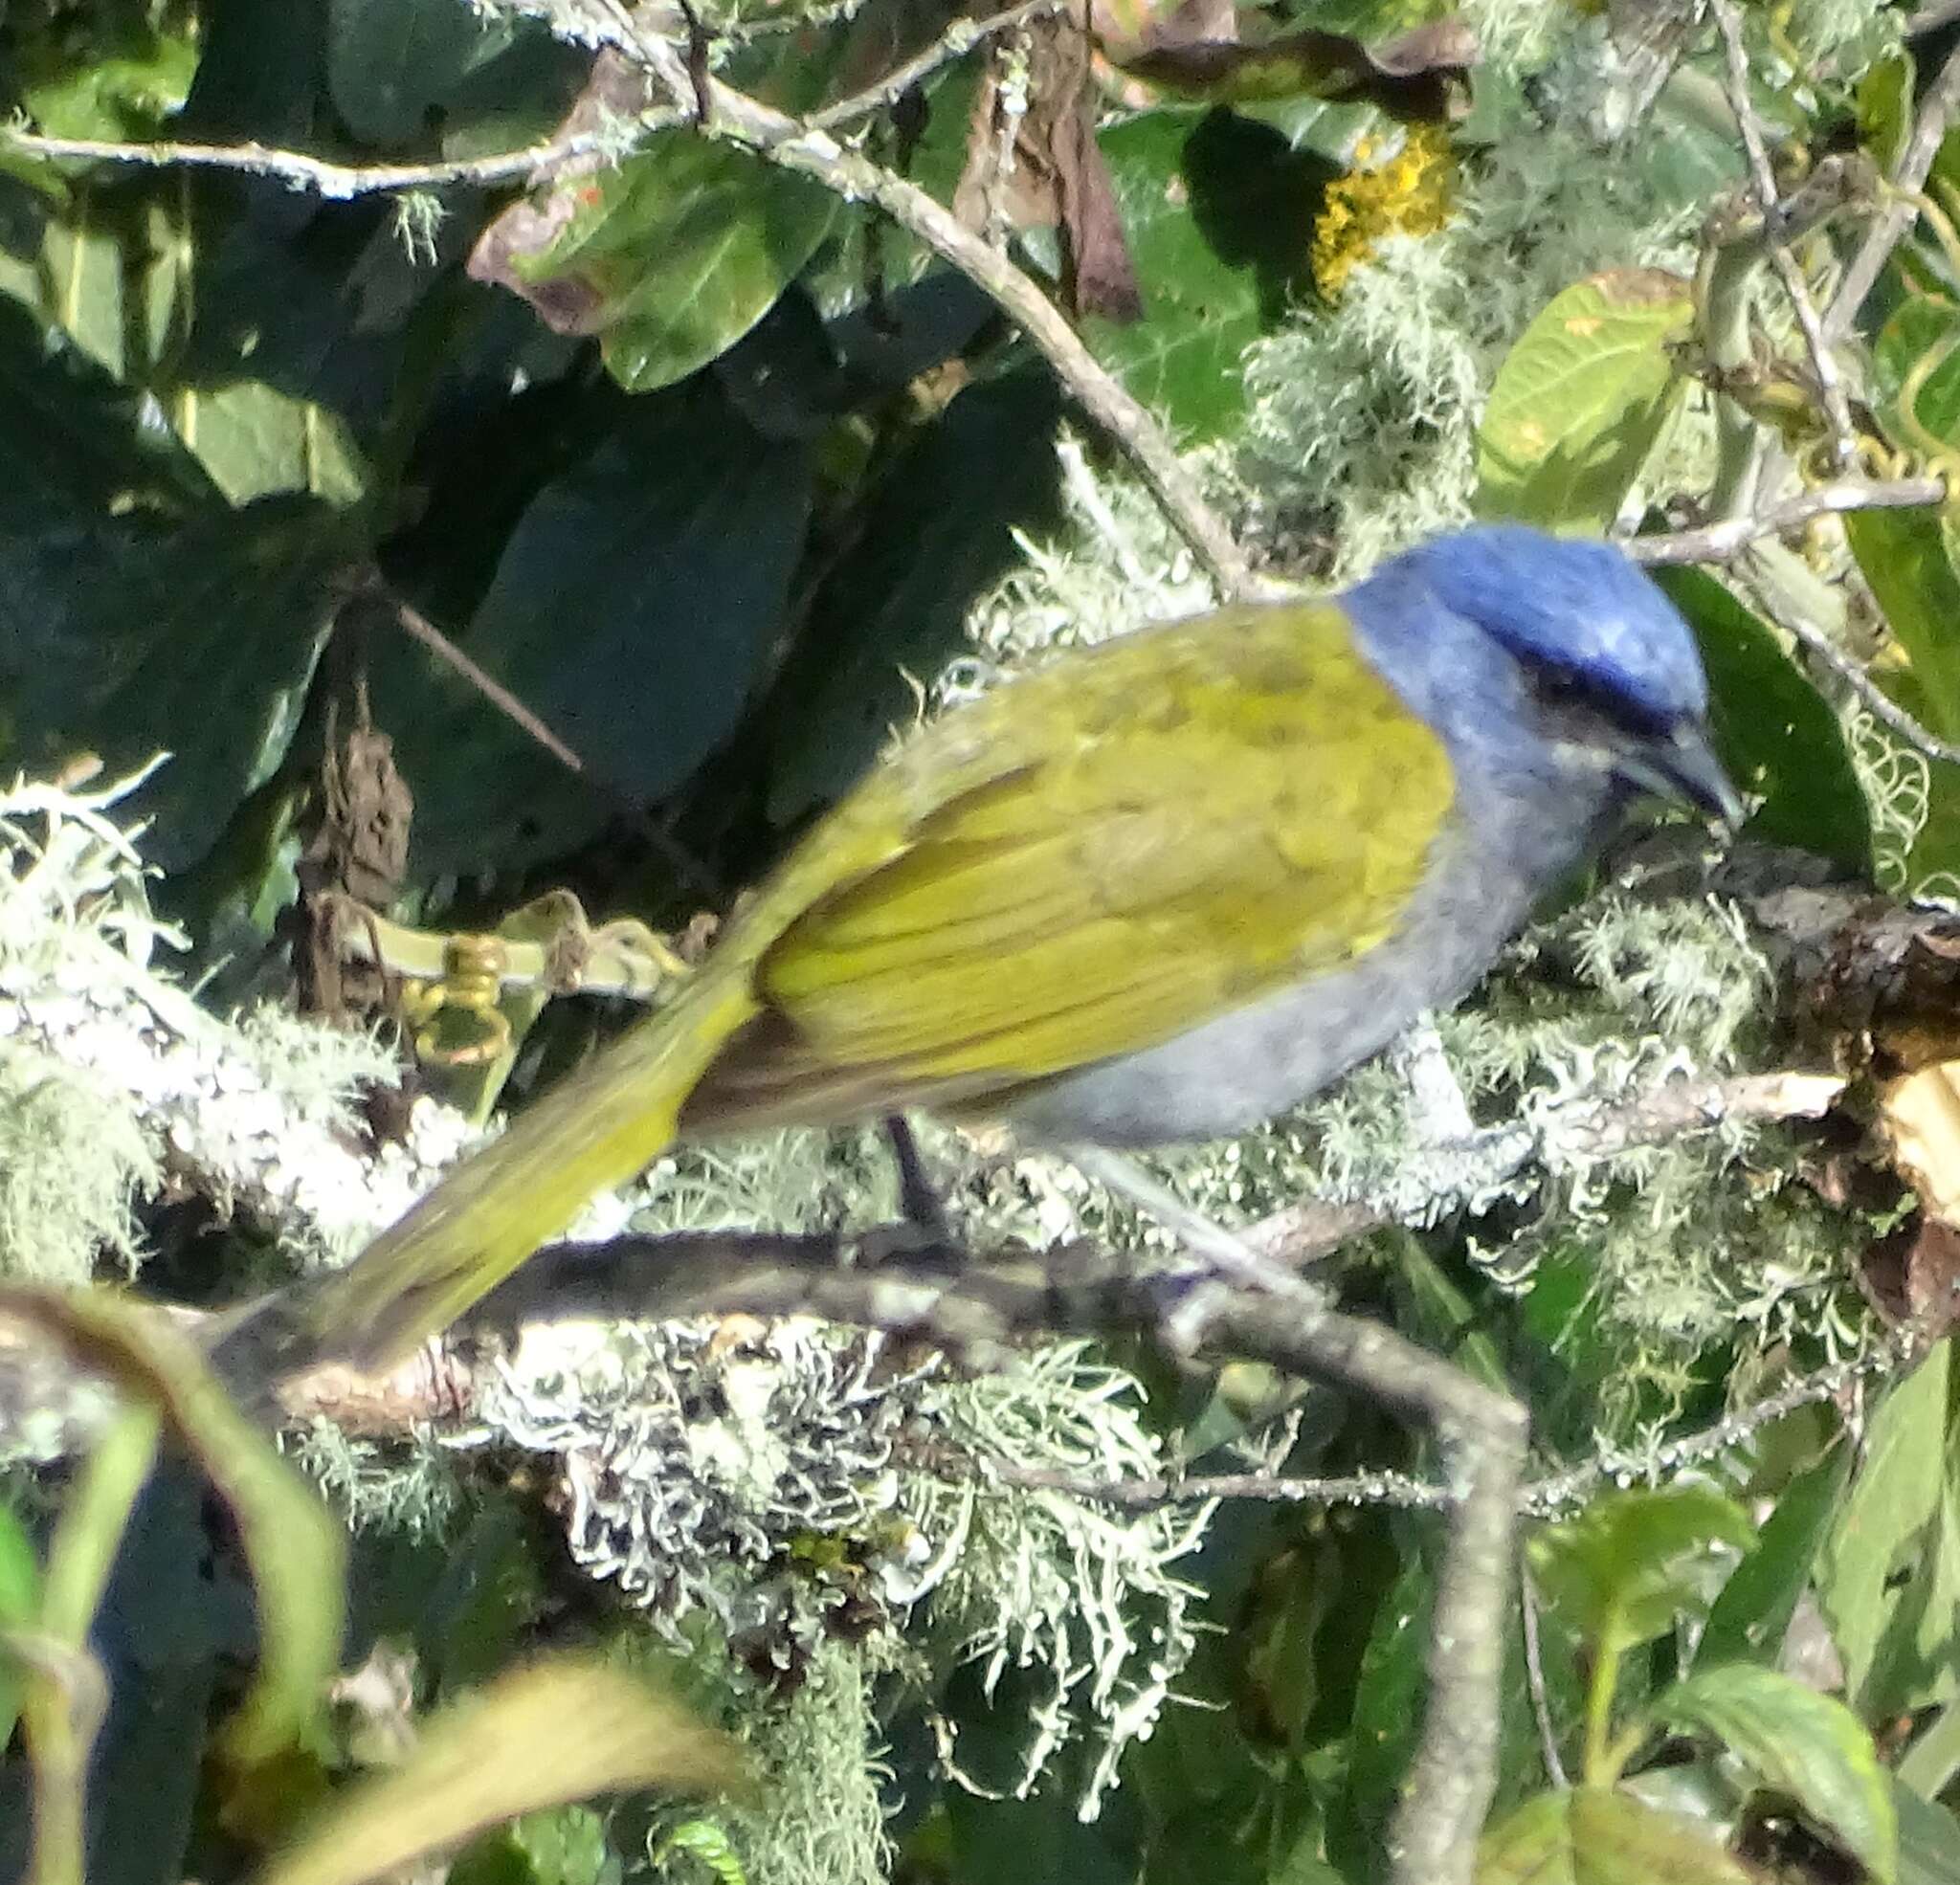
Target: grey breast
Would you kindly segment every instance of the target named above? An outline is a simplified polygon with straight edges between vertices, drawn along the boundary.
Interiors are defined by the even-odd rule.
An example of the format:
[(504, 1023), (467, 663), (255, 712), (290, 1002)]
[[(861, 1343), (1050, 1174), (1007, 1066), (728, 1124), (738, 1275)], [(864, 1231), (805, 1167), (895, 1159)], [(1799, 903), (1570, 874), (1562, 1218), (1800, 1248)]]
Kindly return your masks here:
[(1035, 1140), (1136, 1146), (1205, 1140), (1239, 1133), (1304, 1100), (1385, 1046), (1426, 1010), (1455, 1003), (1481, 977), (1503, 946), (1526, 921), (1537, 899), (1577, 862), (1609, 809), (1597, 779), (1478, 781), (1459, 777), (1457, 809), (1435, 843), (1424, 876), (1394, 936), (1350, 965), (1222, 1015), (1153, 1048), (1071, 1071), (1019, 1091), (1004, 1110), (1016, 1130)]

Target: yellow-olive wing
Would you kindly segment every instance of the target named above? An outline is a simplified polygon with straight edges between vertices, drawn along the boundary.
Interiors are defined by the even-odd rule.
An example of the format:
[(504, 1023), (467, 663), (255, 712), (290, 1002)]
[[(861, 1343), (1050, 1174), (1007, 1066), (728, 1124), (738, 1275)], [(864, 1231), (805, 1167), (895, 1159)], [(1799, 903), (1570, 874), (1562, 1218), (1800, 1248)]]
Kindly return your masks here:
[(807, 1117), (982, 1093), (1158, 1043), (1247, 1000), (1366, 952), (1392, 931), (1452, 801), (1450, 768), (1441, 744), (1359, 656), (1338, 605), (1244, 607), (1129, 636), (1066, 658), (943, 721), (863, 785), (790, 861), (764, 902), (808, 895), (817, 875), (855, 854), (863, 864), (828, 883), (782, 923), (752, 970), (762, 1017), (707, 1076), (689, 1117)]

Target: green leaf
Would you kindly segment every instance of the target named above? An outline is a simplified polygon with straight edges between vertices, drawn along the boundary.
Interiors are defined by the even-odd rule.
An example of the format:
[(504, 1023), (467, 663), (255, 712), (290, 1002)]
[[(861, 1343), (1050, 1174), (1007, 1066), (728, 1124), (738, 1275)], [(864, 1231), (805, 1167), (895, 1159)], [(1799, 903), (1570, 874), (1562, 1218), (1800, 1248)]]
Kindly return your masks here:
[(1896, 172), (1912, 130), (1915, 67), (1911, 55), (1900, 50), (1876, 61), (1860, 80), (1855, 97), (1856, 118), (1860, 141), (1886, 176)]
[(1944, 739), (1960, 737), (1960, 577), (1956, 577), (1940, 516), (1932, 512), (1870, 510), (1848, 515), (1843, 521), (1850, 547), (1900, 646), (1907, 656), (1928, 724)]
[(1952, 1618), (1960, 1612), (1960, 1453), (1956, 1453), (1951, 1339), (1937, 1342), (1918, 1368), (1892, 1387), (1870, 1420), (1859, 1473), (1836, 1512), (1817, 1562), (1817, 1595), (1844, 1667), (1848, 1697), (1866, 1719), (1953, 1698), (1960, 1691), (1952, 1657)]
[(1904, 301), (1884, 322), (1874, 344), (1873, 357), (1881, 398), (1878, 414), (1892, 441), (1907, 452), (1925, 455), (1930, 449), (1960, 444), (1960, 311), (1944, 299), (1916, 294)]
[(377, 653), (373, 695), (417, 798), (413, 858), (419, 870), (510, 869), (570, 850), (595, 832), (619, 800), (657, 801), (681, 784), (734, 726), (783, 623), (789, 585), (802, 551), (813, 476), (809, 447), (765, 439), (735, 414), (711, 384), (630, 406), (578, 465), (543, 486), (511, 532), (488, 589), (460, 641), (466, 653), (576, 751), (589, 775), (577, 777), (421, 648), (396, 641)]
[(644, 391), (671, 384), (716, 358), (758, 322), (813, 256), (841, 209), (835, 193), (742, 150), (681, 130), (656, 138), (617, 167), (557, 186), (541, 207), (521, 202), (490, 224), (470, 259), (471, 274), (520, 293), (557, 332), (599, 335), (608, 370), (628, 390)]
[(1745, 1662), (1699, 1671), (1654, 1697), (1646, 1712), (1648, 1719), (1676, 1730), (1709, 1734), (1765, 1787), (1788, 1796), (1816, 1827), (1830, 1834), (1862, 1864), (1877, 1885), (1890, 1885), (1897, 1874), (1898, 1834), (1889, 1781), (1881, 1766), (1870, 1734), (1844, 1704), (1771, 1669)]
[(1657, 580), (1696, 631), (1710, 686), (1716, 746), (1730, 776), (1744, 792), (1762, 801), (1748, 823), (1749, 833), (1761, 842), (1800, 847), (1830, 858), (1861, 877), (1870, 874), (1871, 835), (1866, 801), (1836, 715), (1789, 659), (1771, 631), (1713, 576), (1698, 569), (1677, 568), (1654, 571)]
[(503, 1675), (430, 1721), (406, 1761), (344, 1794), (303, 1841), (270, 1866), (260, 1885), (364, 1885), (517, 1815), (604, 1792), (653, 1786), (686, 1790), (738, 1786), (744, 1779), (743, 1752), (730, 1739), (697, 1722), (683, 1707), (624, 1671), (590, 1656), (563, 1655)]
[(326, 74), (332, 100), (355, 136), (372, 144), (390, 145), (412, 141), (426, 133), (430, 117), (466, 77), (500, 55), (514, 38), (513, 25), (485, 11), (445, 0), (329, 0), (326, 26)]
[(1899, 1828), (1899, 1885), (1960, 1885), (1960, 1820), (1949, 1809), (1922, 1798), (1893, 1778), (1892, 1788)]
[(1620, 1652), (1663, 1634), (1681, 1615), (1704, 1612), (1733, 1563), (1733, 1554), (1748, 1548), (1755, 1536), (1747, 1517), (1734, 1501), (1707, 1487), (1686, 1485), (1615, 1493), (1596, 1500), (1573, 1521), (1543, 1528), (1526, 1545), (1537, 1586), (1562, 1623), (1603, 1655)]
[[(233, 1759), (247, 1764), (286, 1748), (319, 1702), (339, 1652), (342, 1612), (343, 1534), (305, 1481), (280, 1457), (273, 1442), (233, 1405), (188, 1337), (162, 1320), (106, 1292), (64, 1293), (17, 1285), (0, 1289), (0, 1313), (36, 1327), (70, 1348), (80, 1361), (108, 1374), (132, 1399), (151, 1405), (187, 1449), (231, 1511), (253, 1578), (259, 1612), (259, 1650), (256, 1673), (227, 1732)], [(116, 1458), (121, 1473), (141, 1431), (134, 1428)]]
[(1698, 1669), (1745, 1658), (1773, 1665), (1800, 1596), (1810, 1582), (1816, 1557), (1852, 1471), (1853, 1449), (1841, 1442), (1786, 1489), (1758, 1532), (1755, 1544), (1725, 1584), (1697, 1644), (1695, 1662)]
[(1621, 1792), (1586, 1787), (1543, 1795), (1526, 1803), (1484, 1835), (1480, 1851), (1475, 1885), (1751, 1885), (1753, 1875), (1732, 1857), (1703, 1823), (1656, 1808)]
[(1659, 270), (1620, 269), (1588, 277), (1558, 294), (1521, 337), (1499, 367), (1478, 436), (1479, 514), (1484, 518), (1519, 520), (1549, 527), (1603, 531), (1613, 520), (1670, 416), (1682, 382), (1668, 349), (1688, 332), (1694, 310), (1688, 282)]
[(161, 32), (133, 12), (120, 19), (111, 55), (50, 68), (39, 60), (20, 91), (19, 104), (37, 128), (56, 137), (137, 142), (153, 137), (181, 106), (197, 67), (198, 40), (194, 31)]
[(1100, 136), (1143, 296), (1143, 319), (1121, 326), (1092, 317), (1083, 333), (1100, 359), (1132, 393), (1193, 439), (1214, 436), (1237, 423), (1245, 410), (1240, 357), (1251, 342), (1287, 318), (1292, 299), (1311, 286), (1309, 256), (1314, 217), (1333, 167), (1310, 153), (1294, 152), (1281, 134), (1223, 111), (1204, 116), (1160, 110), (1131, 118)]

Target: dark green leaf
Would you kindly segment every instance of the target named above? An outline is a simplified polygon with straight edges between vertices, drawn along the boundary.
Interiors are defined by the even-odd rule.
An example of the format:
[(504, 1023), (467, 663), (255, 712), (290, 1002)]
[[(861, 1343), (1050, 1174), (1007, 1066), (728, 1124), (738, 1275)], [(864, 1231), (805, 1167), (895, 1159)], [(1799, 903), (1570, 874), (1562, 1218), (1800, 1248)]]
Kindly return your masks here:
[(328, 0), (325, 69), (333, 102), (357, 137), (370, 144), (388, 145), (412, 141), (427, 132), (429, 118), (469, 74), (496, 57), (513, 39), (512, 25), (482, 11), (445, 0)]
[(931, 676), (965, 643), (965, 623), (971, 601), (1015, 556), (1013, 530), (1040, 528), (1051, 514), (1057, 474), (1052, 434), (1062, 409), (1050, 377), (1027, 372), (969, 388), (900, 455), (866, 510), (857, 546), (832, 573), (815, 603), (804, 641), (775, 691), (786, 708), (772, 761), (768, 811), (783, 826), (828, 801), (861, 774), (895, 726), (915, 717), (919, 697), (908, 676)]
[(1771, 632), (1714, 576), (1694, 568), (1657, 570), (1657, 579), (1695, 629), (1709, 679), (1716, 746), (1731, 777), (1744, 792), (1762, 801), (1747, 828), (1761, 842), (1808, 848), (1863, 877), (1871, 868), (1870, 828), (1865, 797), (1850, 760), (1838, 717), (1787, 657)]
[(839, 211), (834, 193), (737, 148), (681, 131), (657, 138), (615, 168), (556, 186), (542, 207), (520, 203), (490, 224), (471, 258), (471, 273), (524, 296), (557, 332), (599, 335), (608, 369), (629, 390), (646, 391), (680, 379), (715, 358), (759, 322), (810, 260)]
[(1590, 1505), (1577, 1519), (1539, 1530), (1526, 1546), (1537, 1586), (1561, 1623), (1600, 1653), (1622, 1652), (1664, 1633), (1681, 1615), (1704, 1612), (1739, 1552), (1749, 1547), (1754, 1536), (1747, 1517), (1732, 1500), (1709, 1488), (1691, 1485), (1609, 1494)]
[(733, 727), (782, 623), (788, 585), (801, 552), (813, 480), (809, 448), (762, 438), (708, 386), (633, 408), (577, 466), (545, 486), (519, 521), (461, 645), (578, 754), (590, 776), (575, 777), (460, 679), (418, 649), (392, 643), (376, 661), (375, 713), (397, 740), (397, 757), (417, 796), (413, 859), (420, 871), (509, 868), (575, 848), (623, 801), (654, 802), (680, 784)]
[(1798, 1600), (1811, 1578), (1815, 1557), (1851, 1474), (1852, 1449), (1841, 1443), (1787, 1488), (1757, 1533), (1755, 1544), (1728, 1579), (1711, 1609), (1695, 1652), (1697, 1670), (1745, 1658), (1773, 1665)]
[(1814, 1824), (1859, 1859), (1878, 1885), (1891, 1885), (1897, 1870), (1898, 1834), (1889, 1784), (1880, 1765), (1870, 1734), (1844, 1704), (1771, 1669), (1743, 1662), (1700, 1670), (1649, 1702), (1647, 1718), (1677, 1730), (1713, 1736), (1761, 1786), (1789, 1797)]
[(13, 735), (5, 747), (6, 764), (43, 767), (82, 750), (94, 750), (115, 770), (132, 770), (165, 750), (172, 759), (144, 789), (141, 805), (158, 820), (146, 854), (167, 869), (186, 866), (208, 851), (239, 801), (265, 780), (283, 757), (328, 624), (327, 578), (344, 554), (318, 508), (286, 499), (173, 531), (126, 521), (74, 519), (63, 538), (13, 529), (9, 494), (0, 493), (0, 693)]

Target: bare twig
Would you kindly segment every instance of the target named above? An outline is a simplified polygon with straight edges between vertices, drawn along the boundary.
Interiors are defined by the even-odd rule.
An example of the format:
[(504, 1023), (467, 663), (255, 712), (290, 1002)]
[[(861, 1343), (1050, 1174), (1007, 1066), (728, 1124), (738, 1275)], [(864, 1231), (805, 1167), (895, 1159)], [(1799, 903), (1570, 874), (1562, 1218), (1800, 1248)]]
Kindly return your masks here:
[(579, 754), (520, 699), (489, 674), (407, 601), (376, 586), (376, 601), (411, 637), (467, 682), (484, 699), (569, 771), (588, 781), (635, 830), (690, 888), (712, 896), (721, 889), (713, 872), (688, 850), (640, 803), (601, 774), (590, 769)]
[(1729, 563), (1755, 542), (1793, 530), (1820, 516), (1844, 514), (1868, 509), (1927, 508), (1946, 501), (1946, 481), (1936, 475), (1888, 480), (1844, 479), (1819, 485), (1758, 512), (1738, 515), (1708, 525), (1630, 538), (1621, 545), (1634, 560), (1651, 566)]
[(1751, 584), (1753, 598), (1766, 614), (1836, 676), (1878, 721), (1927, 760), (1960, 765), (1960, 745), (1937, 735), (1909, 711), (1891, 699), (1860, 662), (1840, 649), (1828, 635), (1795, 609), (1779, 607), (1771, 587)]
[(1550, 1710), (1541, 1653), (1538, 1595), (1528, 1568), (1523, 1568), (1520, 1580), (1520, 1604), (1524, 1640), (1526, 1681), (1548, 1777), (1555, 1787), (1562, 1789), (1570, 1785), (1562, 1761)]
[(333, 201), (390, 191), (491, 187), (546, 177), (574, 164), (596, 157), (615, 157), (634, 141), (682, 122), (679, 113), (663, 107), (628, 125), (550, 138), (519, 149), (457, 160), (420, 164), (346, 165), (256, 142), (229, 144), (170, 141), (136, 143), (57, 137), (0, 124), (0, 148), (45, 159), (93, 161), (150, 168), (203, 168), (271, 179)]
[(1733, 0), (1711, 0), (1711, 7), (1725, 45), (1727, 72), (1727, 92), (1748, 160), (1753, 188), (1764, 220), (1764, 239), (1767, 253), (1783, 285), (1810, 358), (1832, 437), (1833, 454), (1838, 471), (1849, 470), (1857, 455), (1857, 436), (1841, 378), (1801, 269), (1789, 245), (1781, 209), (1781, 195), (1769, 152), (1763, 122), (1749, 97), (1749, 73), (1741, 17)]
[[(392, 191), (481, 188), (543, 181), (594, 157), (617, 159), (657, 132), (692, 122), (693, 113), (663, 105), (623, 123), (549, 138), (517, 149), (440, 162), (363, 165), (344, 164), (256, 142), (227, 144), (164, 140), (141, 143), (57, 137), (0, 123), (0, 147), (49, 160), (90, 161), (150, 168), (204, 168), (267, 178), (333, 201)], [(1066, 0), (1024, 0), (1022, 4), (985, 18), (953, 20), (927, 47), (871, 85), (811, 115), (813, 128), (835, 130), (859, 123), (984, 41), (1059, 9)]]
[(810, 114), (805, 122), (811, 129), (832, 131), (857, 123), (888, 107), (941, 68), (978, 46), (1063, 9), (1068, 0), (1024, 0), (1021, 4), (981, 19), (955, 19), (928, 46), (874, 83), (847, 99)]
[(484, 699), (569, 771), (584, 776), (589, 770), (581, 756), (524, 703), (470, 657), (450, 638), (405, 600), (389, 594), (383, 604), (406, 633), (468, 683)]
[(1907, 234), (1920, 211), (1914, 200), (1924, 186), (1950, 121), (1960, 106), (1960, 48), (1947, 59), (1926, 96), (1909, 139), (1890, 181), (1896, 195), (1879, 214), (1847, 270), (1823, 319), (1823, 336), (1833, 344), (1844, 339), (1895, 248)]

